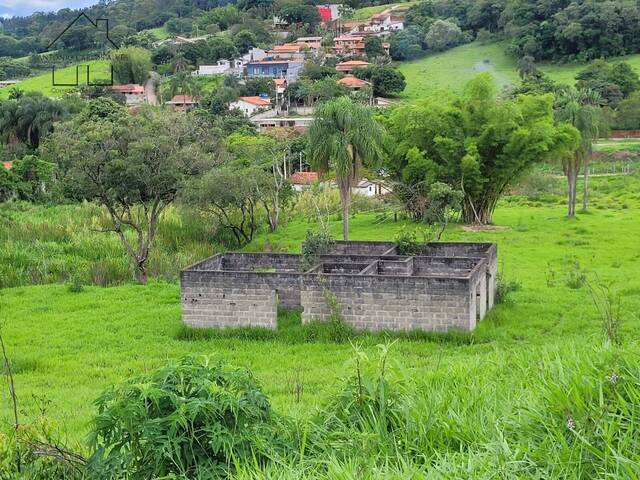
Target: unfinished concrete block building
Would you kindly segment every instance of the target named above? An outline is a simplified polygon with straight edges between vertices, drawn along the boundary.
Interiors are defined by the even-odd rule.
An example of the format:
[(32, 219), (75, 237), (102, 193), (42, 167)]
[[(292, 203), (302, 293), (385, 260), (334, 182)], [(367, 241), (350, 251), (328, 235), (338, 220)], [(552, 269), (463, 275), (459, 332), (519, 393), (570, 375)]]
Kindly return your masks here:
[(374, 331), (385, 330), (405, 330), (446, 331), (453, 328), (471, 331), (494, 304), (497, 270), (497, 246), (491, 243), (426, 243), (417, 255), (409, 256), (397, 255), (397, 245), (390, 242), (350, 242), (337, 242), (330, 254), (318, 255), (312, 268), (303, 270), (301, 255), (268, 253), (226, 253), (216, 255), (189, 267), (181, 272), (182, 319), (190, 327), (229, 327), (252, 326), (276, 328), (278, 306), (302, 310), (302, 322), (329, 320), (335, 308), (340, 310), (341, 319), (354, 328)]

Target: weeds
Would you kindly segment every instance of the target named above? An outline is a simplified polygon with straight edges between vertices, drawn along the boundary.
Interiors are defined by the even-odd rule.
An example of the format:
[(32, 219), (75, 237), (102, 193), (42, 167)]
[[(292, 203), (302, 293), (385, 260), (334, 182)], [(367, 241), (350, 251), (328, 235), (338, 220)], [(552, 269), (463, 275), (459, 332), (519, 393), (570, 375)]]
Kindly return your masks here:
[(622, 342), (620, 317), (621, 319), (621, 298), (619, 294), (614, 294), (609, 286), (602, 283), (596, 274), (594, 281), (590, 282), (585, 278), (583, 282), (586, 286), (593, 303), (600, 317), (604, 337), (606, 345), (620, 345)]

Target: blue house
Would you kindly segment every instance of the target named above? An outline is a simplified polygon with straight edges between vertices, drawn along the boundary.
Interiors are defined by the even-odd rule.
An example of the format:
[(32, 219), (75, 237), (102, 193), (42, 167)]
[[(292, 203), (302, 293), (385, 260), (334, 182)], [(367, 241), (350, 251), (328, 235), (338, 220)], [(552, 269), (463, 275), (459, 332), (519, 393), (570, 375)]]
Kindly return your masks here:
[(303, 65), (301, 62), (297, 62), (285, 60), (262, 60), (264, 61), (249, 62), (246, 66), (246, 73), (247, 77), (262, 77), (281, 78), (286, 79), (288, 83), (295, 82), (298, 78)]

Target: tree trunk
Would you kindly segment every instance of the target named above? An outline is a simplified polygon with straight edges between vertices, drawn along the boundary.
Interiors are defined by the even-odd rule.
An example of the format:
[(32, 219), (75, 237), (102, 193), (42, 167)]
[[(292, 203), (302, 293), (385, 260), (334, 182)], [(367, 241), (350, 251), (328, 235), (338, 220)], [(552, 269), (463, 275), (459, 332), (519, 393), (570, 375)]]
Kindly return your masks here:
[(568, 185), (568, 207), (567, 218), (573, 218), (575, 214), (576, 197), (577, 183), (577, 172), (574, 164), (567, 165), (566, 173)]
[(348, 241), (349, 229), (349, 221), (350, 199), (350, 184), (348, 178), (339, 180), (340, 185), (341, 201), (342, 205), (343, 239), (344, 241)]
[(136, 264), (136, 269), (135, 276), (136, 274), (136, 279), (139, 284), (146, 285), (148, 280), (148, 275), (146, 269), (145, 261), (141, 262)]
[(587, 210), (588, 202), (589, 177), (589, 163), (587, 158), (584, 162), (583, 175), (583, 186), (582, 205), (582, 209), (586, 211)]

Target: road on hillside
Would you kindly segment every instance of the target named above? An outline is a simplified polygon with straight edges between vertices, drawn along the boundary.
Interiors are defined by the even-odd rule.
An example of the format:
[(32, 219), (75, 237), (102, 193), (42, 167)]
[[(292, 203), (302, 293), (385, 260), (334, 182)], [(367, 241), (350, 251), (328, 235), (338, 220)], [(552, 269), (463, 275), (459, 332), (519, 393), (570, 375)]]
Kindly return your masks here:
[(150, 72), (150, 75), (144, 85), (144, 89), (146, 97), (147, 103), (151, 105), (158, 105), (159, 103), (156, 91), (156, 86), (159, 76), (156, 72)]

